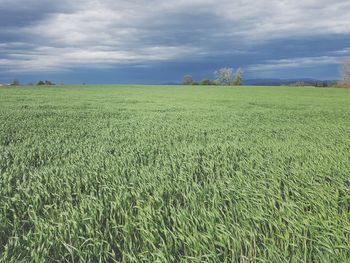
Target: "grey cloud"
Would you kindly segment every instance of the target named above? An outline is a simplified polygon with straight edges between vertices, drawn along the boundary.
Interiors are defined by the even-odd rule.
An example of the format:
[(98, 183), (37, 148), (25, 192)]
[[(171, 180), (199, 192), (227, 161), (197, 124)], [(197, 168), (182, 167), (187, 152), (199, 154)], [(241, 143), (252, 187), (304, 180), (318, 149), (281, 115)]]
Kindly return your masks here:
[(333, 64), (337, 65), (342, 63), (342, 59), (341, 57), (329, 56), (324, 56), (320, 57), (310, 57), (296, 58), (288, 59), (272, 60), (268, 60), (264, 62), (266, 63), (260, 64), (252, 65), (247, 68), (250, 71), (265, 71), (278, 70), (288, 68), (303, 68), (318, 65), (328, 65)]
[(0, 21), (0, 28), (12, 27), (10, 28), (24, 27), (40, 21), (45, 19), (50, 15), (60, 13), (67, 13), (76, 11), (77, 6), (72, 4), (72, 1), (63, 0), (59, 1), (51, 1), (29, 0), (0, 0), (0, 8), (1, 12)]
[[(350, 10), (350, 2), (339, 0), (332, 2), (321, 0), (305, 0), (301, 3), (293, 0), (240, 0), (236, 1), (226, 0), (188, 0), (166, 1), (157, 0), (149, 1), (144, 0), (124, 1), (100, 0), (51, 1), (31, 0), (0, 0), (0, 9), (5, 14), (0, 17), (0, 41), (5, 45), (0, 52), (0, 67), (12, 70), (52, 70), (66, 68), (73, 66), (95, 66), (132, 63), (143, 64), (148, 61), (163, 61), (181, 59), (195, 59), (215, 56), (220, 58), (230, 54), (253, 52), (261, 46), (281, 39), (300, 38), (333, 34), (350, 35), (350, 19), (346, 10)], [(282, 61), (279, 66), (293, 65), (294, 62)], [(272, 62), (267, 60), (267, 64), (279, 64)]]

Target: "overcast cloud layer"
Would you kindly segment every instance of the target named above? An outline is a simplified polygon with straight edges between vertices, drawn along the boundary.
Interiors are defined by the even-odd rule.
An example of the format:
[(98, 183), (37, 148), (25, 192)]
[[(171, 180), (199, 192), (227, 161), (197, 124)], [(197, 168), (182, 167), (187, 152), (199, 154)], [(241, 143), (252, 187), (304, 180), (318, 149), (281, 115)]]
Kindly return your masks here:
[(196, 78), (211, 77), (215, 68), (226, 66), (237, 67), (241, 65), (249, 78), (294, 78), (298, 77), (337, 78), (339, 65), (345, 56), (350, 56), (350, 2), (346, 0), (327, 1), (323, 0), (305, 0), (301, 1), (289, 0), (178, 0), (174, 1), (146, 0), (121, 1), (115, 0), (69, 0), (53, 1), (31, 0), (0, 0), (0, 82), (9, 81), (13, 78), (20, 78), (26, 81), (49, 77), (62, 82), (99, 82), (158, 83), (170, 81), (180, 81), (183, 74), (192, 73)]

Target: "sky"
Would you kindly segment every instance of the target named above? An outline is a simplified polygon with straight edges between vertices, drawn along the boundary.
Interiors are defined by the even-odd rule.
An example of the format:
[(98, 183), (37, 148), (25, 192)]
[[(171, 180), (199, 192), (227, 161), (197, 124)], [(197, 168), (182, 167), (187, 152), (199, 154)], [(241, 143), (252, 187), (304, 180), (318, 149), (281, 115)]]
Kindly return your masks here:
[(340, 67), (344, 59), (350, 56), (350, 0), (258, 0), (131, 0), (127, 1), (111, 0), (0, 0), (0, 83), (7, 83), (16, 79), (23, 83), (35, 82), (41, 79), (62, 83), (131, 83), (158, 84), (180, 82), (184, 74), (191, 74), (196, 81), (205, 78), (214, 78), (214, 71), (222, 67), (243, 68), (245, 79), (275, 78), (288, 79), (297, 78), (338, 79), (340, 75)]

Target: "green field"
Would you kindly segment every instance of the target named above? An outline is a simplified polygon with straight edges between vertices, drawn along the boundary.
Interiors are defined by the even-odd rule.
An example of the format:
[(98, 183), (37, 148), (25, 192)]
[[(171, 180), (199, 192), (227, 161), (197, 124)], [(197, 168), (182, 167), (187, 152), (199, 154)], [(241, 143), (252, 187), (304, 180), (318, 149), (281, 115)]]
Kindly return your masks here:
[(338, 89), (271, 87), (190, 87), (165, 86), (58, 86), (52, 87), (0, 88), (0, 262), (119, 262), (350, 262), (350, 90)]

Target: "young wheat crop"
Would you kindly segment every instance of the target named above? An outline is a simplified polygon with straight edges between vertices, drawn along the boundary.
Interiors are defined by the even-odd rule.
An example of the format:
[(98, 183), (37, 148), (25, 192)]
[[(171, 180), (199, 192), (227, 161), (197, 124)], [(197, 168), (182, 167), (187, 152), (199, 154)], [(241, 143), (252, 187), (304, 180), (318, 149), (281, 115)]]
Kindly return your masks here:
[(0, 90), (0, 262), (255, 262), (348, 262), (350, 256), (350, 91), (340, 89), (249, 87), (234, 88), (221, 87), (64, 86), (36, 88), (5, 88)]

